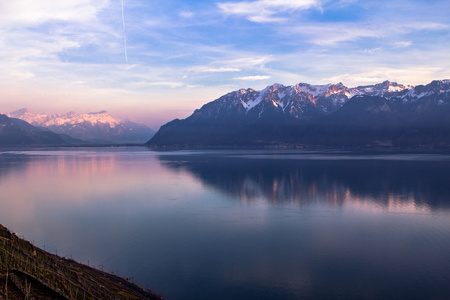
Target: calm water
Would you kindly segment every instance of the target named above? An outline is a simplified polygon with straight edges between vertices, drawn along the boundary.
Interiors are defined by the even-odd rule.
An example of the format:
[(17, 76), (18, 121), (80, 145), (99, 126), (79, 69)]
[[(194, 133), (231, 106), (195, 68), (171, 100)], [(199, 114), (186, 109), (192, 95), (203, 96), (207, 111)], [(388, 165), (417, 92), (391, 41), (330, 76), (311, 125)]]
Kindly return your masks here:
[(120, 148), (116, 149), (83, 149), (24, 151), (0, 151), (0, 222), (42, 248), (126, 277), (133, 277), (134, 282), (163, 294), (168, 299), (450, 299), (450, 155), (414, 154), (391, 154), (319, 153), (246, 151), (188, 152), (153, 152), (143, 148)]

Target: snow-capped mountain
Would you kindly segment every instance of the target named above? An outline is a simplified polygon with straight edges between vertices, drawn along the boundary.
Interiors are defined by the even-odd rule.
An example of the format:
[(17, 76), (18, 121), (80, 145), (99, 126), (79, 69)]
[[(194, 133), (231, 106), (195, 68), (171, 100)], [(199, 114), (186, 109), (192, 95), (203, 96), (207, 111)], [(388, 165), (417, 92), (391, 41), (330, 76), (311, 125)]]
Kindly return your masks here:
[[(227, 94), (195, 111), (191, 116), (183, 120), (175, 120), (164, 125), (148, 143), (150, 145), (241, 145), (245, 144), (258, 145), (287, 143), (292, 144), (318, 143), (327, 144), (328, 134), (334, 133), (333, 139), (341, 133), (348, 135), (350, 129), (366, 128), (370, 124), (372, 132), (380, 132), (379, 138), (389, 140), (391, 144), (393, 137), (385, 135), (394, 126), (397, 134), (401, 134), (400, 130), (416, 130), (424, 126), (432, 127), (441, 126), (450, 131), (450, 113), (450, 80), (438, 80), (426, 85), (411, 86), (387, 81), (378, 84), (349, 88), (341, 84), (313, 85), (302, 83), (291, 86), (275, 84), (258, 91), (251, 89), (242, 89)], [(330, 128), (341, 128), (340, 132), (331, 131)], [(316, 137), (310, 139), (312, 132), (316, 132)], [(322, 135), (321, 142), (315, 139)], [(370, 138), (363, 141), (370, 144)]]
[(37, 128), (22, 120), (9, 117), (3, 114), (0, 114), (0, 146), (31, 146), (54, 145), (67, 145), (70, 143), (63, 137), (50, 131)]
[(12, 112), (7, 115), (13, 118), (17, 118), (26, 121), (34, 126), (46, 128), (56, 133), (62, 134), (66, 134), (76, 139), (99, 143), (143, 143), (153, 136), (154, 131), (145, 125), (122, 120), (113, 117), (104, 111), (82, 114), (78, 114), (74, 112), (70, 112), (65, 114), (36, 114), (28, 109), (24, 108)]
[(40, 126), (44, 127), (65, 125), (66, 124), (73, 125), (83, 123), (88, 123), (92, 126), (99, 124), (109, 124), (113, 128), (122, 122), (118, 119), (114, 118), (105, 111), (96, 112), (92, 113), (80, 114), (76, 114), (75, 112), (71, 112), (64, 114), (55, 114), (51, 115), (43, 114), (36, 114), (27, 108), (23, 108), (9, 113), (10, 117), (19, 118), (35, 126)]
[[(276, 84), (267, 87), (261, 91), (256, 91), (252, 89), (242, 89), (227, 94), (195, 111), (191, 117), (195, 119), (208, 118), (223, 118), (231, 116), (256, 120), (274, 112), (297, 119), (310, 119), (321, 115), (328, 114), (340, 108), (351, 98), (355, 96), (379, 96), (395, 102), (411, 103), (425, 97), (445, 94), (450, 92), (450, 84), (448, 79), (441, 81), (435, 81), (425, 86), (407, 86), (393, 82), (386, 81), (379, 84), (349, 88), (345, 87), (342, 83), (322, 85), (313, 85), (302, 83), (291, 86), (284, 86), (280, 84)], [(441, 104), (449, 102), (443, 99)]]

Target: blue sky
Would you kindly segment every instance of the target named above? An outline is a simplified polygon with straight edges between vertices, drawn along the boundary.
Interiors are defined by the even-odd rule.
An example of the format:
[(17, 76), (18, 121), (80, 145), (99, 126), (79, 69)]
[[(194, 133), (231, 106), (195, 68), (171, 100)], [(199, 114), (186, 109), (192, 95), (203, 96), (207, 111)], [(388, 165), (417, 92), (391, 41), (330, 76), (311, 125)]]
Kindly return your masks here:
[(142, 0), (69, 0), (62, 1), (44, 0), (0, 0), (0, 99), (3, 113), (26, 106), (36, 112), (58, 113), (73, 111), (81, 113), (106, 109), (113, 115), (145, 123), (155, 128), (174, 118), (184, 118), (202, 105), (230, 91), (251, 87), (258, 90), (274, 83), (289, 85), (304, 82), (313, 84), (342, 83), (350, 87), (377, 83), (386, 80), (407, 84), (428, 84), (431, 80), (450, 78), (450, 0), (409, 1), (307, 0), (206, 1)]

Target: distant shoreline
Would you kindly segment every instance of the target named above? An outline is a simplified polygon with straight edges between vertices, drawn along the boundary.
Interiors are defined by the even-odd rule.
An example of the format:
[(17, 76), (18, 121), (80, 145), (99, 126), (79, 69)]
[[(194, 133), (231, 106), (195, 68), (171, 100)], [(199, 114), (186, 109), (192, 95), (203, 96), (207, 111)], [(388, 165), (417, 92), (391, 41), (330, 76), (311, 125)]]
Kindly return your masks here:
[(327, 147), (319, 145), (301, 145), (291, 144), (269, 145), (184, 145), (157, 145), (135, 144), (99, 144), (95, 145), (18, 145), (14, 146), (10, 145), (0, 145), (0, 151), (5, 150), (9, 151), (13, 150), (50, 149), (69, 149), (92, 148), (145, 148), (151, 151), (165, 152), (167, 151), (200, 150), (238, 150), (259, 151), (263, 150), (298, 151), (345, 151), (387, 153), (450, 153), (450, 148), (444, 147), (439, 147), (435, 148), (431, 147), (384, 147), (380, 146), (354, 147)]

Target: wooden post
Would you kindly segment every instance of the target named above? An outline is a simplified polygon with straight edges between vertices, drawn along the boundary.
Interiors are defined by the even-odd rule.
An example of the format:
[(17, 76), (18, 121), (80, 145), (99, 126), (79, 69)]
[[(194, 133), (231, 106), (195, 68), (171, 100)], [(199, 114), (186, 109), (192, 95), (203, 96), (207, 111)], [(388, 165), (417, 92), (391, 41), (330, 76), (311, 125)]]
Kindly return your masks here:
[(6, 299), (8, 299), (8, 282), (9, 270), (7, 270), (6, 279), (5, 289)]

